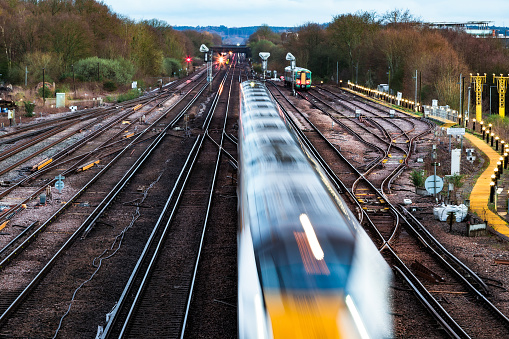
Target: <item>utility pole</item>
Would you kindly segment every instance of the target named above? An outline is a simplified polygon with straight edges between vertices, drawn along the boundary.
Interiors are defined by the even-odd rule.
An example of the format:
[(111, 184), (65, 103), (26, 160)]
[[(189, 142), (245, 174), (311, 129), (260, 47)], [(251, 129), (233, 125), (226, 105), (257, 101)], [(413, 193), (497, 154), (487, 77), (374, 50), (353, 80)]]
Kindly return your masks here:
[(259, 55), (262, 61), (263, 80), (264, 82), (265, 80), (265, 75), (267, 68), (267, 60), (270, 56), (270, 53), (268, 52), (260, 52)]
[(207, 80), (210, 85), (210, 90), (212, 87), (211, 88), (212, 83), (212, 57), (209, 58), (211, 60), (208, 60), (208, 57), (209, 49), (205, 44), (202, 44), (200, 47), (200, 52), (204, 53), (204, 60), (207, 64)]
[(295, 97), (294, 79), (295, 81), (294, 69), (296, 64), (296, 60), (294, 56), (290, 53), (287, 53), (286, 58), (286, 60), (291, 62), (291, 68), (292, 86), (292, 93)]
[(415, 70), (415, 78), (414, 76), (415, 82), (415, 92), (414, 107), (414, 111), (417, 106), (418, 100), (417, 102), (418, 90), (418, 70)]
[(76, 97), (75, 79), (74, 67), (73, 64), (71, 65), (73, 77), (73, 87), (74, 97)]
[(468, 89), (468, 93), (467, 106), (466, 119), (470, 119), (470, 110), (471, 94), (471, 88), (469, 85)]
[(390, 80), (391, 70), (389, 66), (389, 69), (387, 73), (388, 75), (388, 93), (390, 96)]
[(336, 82), (338, 85), (339, 81), (339, 61), (337, 61), (337, 65), (336, 78)]
[(465, 119), (463, 112), (463, 103), (464, 99), (463, 96), (464, 78), (461, 73), (460, 76), (460, 83), (459, 81), (460, 89), (460, 98), (459, 113), (460, 119), (463, 118), (463, 124), (461, 120), (459, 121), (460, 125), (462, 125), (464, 126)]
[(25, 70), (25, 87), (27, 87), (27, 80), (28, 68), (26, 65)]
[(43, 108), (45, 105), (45, 68), (42, 69), (43, 73), (43, 87), (42, 85), (43, 93)]

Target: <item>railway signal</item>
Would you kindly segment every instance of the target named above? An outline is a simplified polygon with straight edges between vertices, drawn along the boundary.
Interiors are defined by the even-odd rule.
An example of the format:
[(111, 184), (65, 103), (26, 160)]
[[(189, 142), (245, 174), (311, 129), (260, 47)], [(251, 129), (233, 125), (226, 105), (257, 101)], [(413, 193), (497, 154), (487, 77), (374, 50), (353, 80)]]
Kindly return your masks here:
[(186, 75), (190, 74), (189, 73), (189, 64), (192, 60), (193, 59), (189, 56), (187, 56), (186, 59)]
[(296, 58), (291, 53), (287, 53), (286, 58), (286, 60), (290, 61), (291, 63), (292, 84), (292, 92), (294, 96), (296, 95), (295, 91), (294, 82), (294, 71), (296, 64)]
[(210, 84), (212, 80), (212, 59), (211, 55), (208, 59), (209, 48), (204, 44), (203, 43), (200, 47), (200, 52), (204, 53), (204, 59), (207, 64), (207, 80)]
[(497, 88), (499, 95), (499, 113), (500, 117), (504, 118), (505, 116), (505, 95), (507, 91), (509, 76), (503, 76), (501, 73), (500, 76), (495, 76), (497, 75), (493, 74), (493, 82), (497, 81)]
[(55, 187), (61, 194), (62, 189), (64, 188), (64, 184), (63, 179), (65, 179), (65, 177), (61, 175), (59, 175), (54, 178), (58, 181), (55, 182)]
[(265, 73), (267, 69), (267, 61), (270, 56), (270, 53), (268, 52), (260, 52), (259, 55), (262, 60), (263, 76), (263, 80), (265, 80)]
[(476, 76), (470, 74), (471, 80), (471, 82), (474, 82), (474, 90), (476, 93), (476, 120), (478, 121), (482, 121), (482, 94), (483, 88), (482, 84), (486, 82), (486, 72), (482, 77), (478, 72)]

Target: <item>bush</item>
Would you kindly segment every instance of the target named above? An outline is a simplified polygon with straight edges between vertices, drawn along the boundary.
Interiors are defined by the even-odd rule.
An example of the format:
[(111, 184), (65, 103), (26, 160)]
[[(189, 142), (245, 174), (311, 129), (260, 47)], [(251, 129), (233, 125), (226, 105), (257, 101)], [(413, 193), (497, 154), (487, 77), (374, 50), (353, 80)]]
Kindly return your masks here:
[(61, 84), (57, 86), (55, 90), (55, 93), (67, 93), (71, 92), (70, 87), (68, 84)]
[[(103, 78), (109, 79), (114, 82), (120, 84), (125, 84), (130, 82), (135, 72), (135, 68), (133, 64), (127, 60), (120, 58), (112, 60), (110, 59), (103, 59), (96, 57), (90, 57), (90, 58), (79, 60), (74, 67), (76, 75), (81, 79), (88, 81), (97, 81), (102, 79)], [(99, 80), (98, 78), (98, 72), (99, 73)]]
[(424, 187), (425, 181), (425, 175), (423, 170), (413, 170), (410, 175), (412, 183), (413, 183), (415, 187)]
[(138, 98), (141, 95), (139, 90), (137, 89), (132, 89), (127, 92), (118, 96), (117, 101), (118, 103)]
[(180, 69), (182, 69), (182, 65), (180, 64), (179, 60), (172, 58), (165, 58), (163, 61), (163, 71), (164, 75), (169, 76), (173, 76), (174, 72), (177, 76), (179, 73)]
[(104, 91), (105, 90), (109, 92), (112, 92), (116, 90), (117, 90), (117, 86), (114, 82), (110, 80), (106, 80), (103, 84)]
[(33, 117), (34, 115), (35, 103), (26, 101), (24, 101), (25, 114), (25, 117)]
[(43, 93), (45, 98), (49, 98), (54, 96), (54, 93), (45, 85), (40, 88), (39, 87), (38, 93), (39, 97), (43, 98)]

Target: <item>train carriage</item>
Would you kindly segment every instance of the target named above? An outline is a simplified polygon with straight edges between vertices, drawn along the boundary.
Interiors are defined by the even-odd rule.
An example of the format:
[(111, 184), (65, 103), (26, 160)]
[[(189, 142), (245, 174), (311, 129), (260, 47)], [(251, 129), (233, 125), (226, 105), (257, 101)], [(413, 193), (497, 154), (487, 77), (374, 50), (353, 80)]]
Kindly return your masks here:
[(285, 76), (284, 74), (285, 85), (291, 87), (293, 81), (296, 89), (309, 89), (311, 86), (311, 72), (307, 69), (299, 67), (293, 67), (293, 73), (290, 65), (285, 68)]
[(254, 81), (241, 82), (239, 130), (239, 183), (238, 278), (238, 308), (239, 338), (385, 338), (393, 336), (388, 294), (391, 274), (389, 268), (344, 202), (331, 185), (323, 171), (291, 131), (282, 113), (270, 96), (263, 83)]

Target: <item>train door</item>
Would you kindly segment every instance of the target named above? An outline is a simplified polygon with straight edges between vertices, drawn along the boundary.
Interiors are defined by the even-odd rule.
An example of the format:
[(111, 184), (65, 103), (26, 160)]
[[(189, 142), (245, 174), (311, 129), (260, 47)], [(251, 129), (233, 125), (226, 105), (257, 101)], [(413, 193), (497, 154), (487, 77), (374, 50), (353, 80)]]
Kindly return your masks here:
[(306, 83), (306, 72), (301, 72), (300, 75), (300, 82), (303, 87), (305, 87)]

